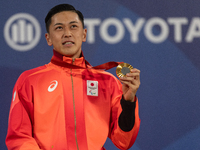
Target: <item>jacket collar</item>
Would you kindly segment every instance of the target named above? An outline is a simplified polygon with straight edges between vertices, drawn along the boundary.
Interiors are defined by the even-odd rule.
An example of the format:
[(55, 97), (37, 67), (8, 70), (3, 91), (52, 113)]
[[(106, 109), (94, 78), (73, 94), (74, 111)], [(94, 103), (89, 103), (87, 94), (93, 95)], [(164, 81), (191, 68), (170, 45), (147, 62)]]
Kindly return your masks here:
[(90, 67), (91, 66), (85, 59), (83, 55), (83, 53), (81, 50), (81, 56), (79, 58), (75, 58), (74, 60), (71, 58), (63, 55), (54, 50), (53, 51), (53, 56), (51, 60), (51, 62), (55, 64), (61, 66), (68, 67), (72, 68), (70, 67), (73, 63), (74, 66), (84, 67), (82, 68), (87, 68), (89, 64)]

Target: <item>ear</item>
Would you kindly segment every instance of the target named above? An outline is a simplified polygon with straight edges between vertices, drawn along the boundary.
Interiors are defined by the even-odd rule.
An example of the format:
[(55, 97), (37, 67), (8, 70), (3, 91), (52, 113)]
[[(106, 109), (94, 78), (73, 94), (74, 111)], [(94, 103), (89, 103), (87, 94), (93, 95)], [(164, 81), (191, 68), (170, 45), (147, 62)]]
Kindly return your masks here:
[(49, 33), (46, 33), (45, 36), (47, 43), (49, 46), (52, 46), (52, 43)]
[(87, 30), (88, 29), (83, 29), (83, 40), (81, 41), (86, 42)]

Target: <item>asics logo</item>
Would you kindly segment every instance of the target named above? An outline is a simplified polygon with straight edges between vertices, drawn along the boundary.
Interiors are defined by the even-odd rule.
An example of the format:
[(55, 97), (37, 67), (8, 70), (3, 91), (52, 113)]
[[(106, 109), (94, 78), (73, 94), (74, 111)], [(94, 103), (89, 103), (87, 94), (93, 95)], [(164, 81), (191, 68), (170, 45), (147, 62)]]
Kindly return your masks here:
[(51, 92), (53, 92), (56, 88), (58, 84), (58, 81), (54, 80), (51, 82), (49, 83), (51, 83), (49, 87), (48, 86), (48, 91)]

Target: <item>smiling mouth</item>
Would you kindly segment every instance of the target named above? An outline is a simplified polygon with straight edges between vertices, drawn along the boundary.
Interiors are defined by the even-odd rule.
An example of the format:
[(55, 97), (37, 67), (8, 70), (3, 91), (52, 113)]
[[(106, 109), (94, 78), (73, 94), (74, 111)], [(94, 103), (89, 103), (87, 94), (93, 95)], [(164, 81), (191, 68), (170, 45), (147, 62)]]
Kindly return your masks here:
[(64, 42), (63, 45), (70, 45), (74, 44), (74, 42)]

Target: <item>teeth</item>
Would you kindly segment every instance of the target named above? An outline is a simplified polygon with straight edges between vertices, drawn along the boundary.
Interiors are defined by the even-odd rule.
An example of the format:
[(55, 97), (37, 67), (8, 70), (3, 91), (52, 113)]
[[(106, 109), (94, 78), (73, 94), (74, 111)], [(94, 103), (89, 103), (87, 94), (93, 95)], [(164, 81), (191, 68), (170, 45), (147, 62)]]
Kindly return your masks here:
[(68, 42), (64, 43), (65, 45), (70, 44), (72, 44), (72, 42)]

